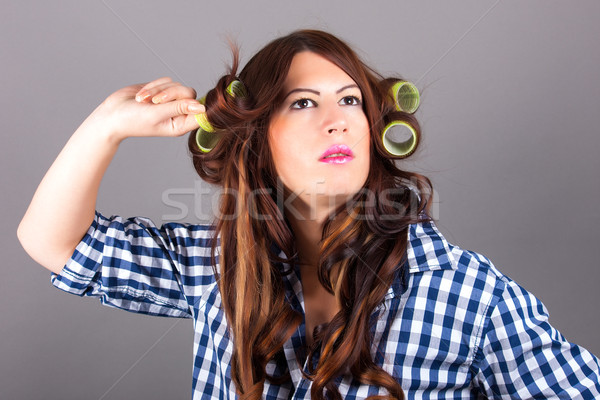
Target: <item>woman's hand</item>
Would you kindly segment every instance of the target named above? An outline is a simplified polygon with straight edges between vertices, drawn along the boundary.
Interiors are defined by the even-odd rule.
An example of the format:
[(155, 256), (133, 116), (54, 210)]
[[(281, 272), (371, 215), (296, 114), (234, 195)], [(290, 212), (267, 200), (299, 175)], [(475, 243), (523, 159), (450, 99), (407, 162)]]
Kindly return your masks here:
[(164, 77), (145, 84), (132, 85), (119, 90), (110, 95), (85, 121), (85, 125), (91, 124), (99, 130), (103, 131), (118, 142), (128, 137), (137, 136), (180, 136), (198, 127), (194, 115), (205, 111), (205, 107), (195, 100), (196, 94), (195, 90), (172, 81), (170, 77)]

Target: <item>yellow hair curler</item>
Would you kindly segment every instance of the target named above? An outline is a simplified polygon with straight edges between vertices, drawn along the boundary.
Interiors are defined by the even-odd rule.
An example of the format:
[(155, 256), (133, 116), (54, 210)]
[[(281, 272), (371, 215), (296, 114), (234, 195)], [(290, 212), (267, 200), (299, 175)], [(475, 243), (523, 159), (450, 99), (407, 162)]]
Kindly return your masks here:
[(242, 82), (238, 80), (233, 80), (228, 86), (226, 90), (226, 91), (232, 98), (238, 97), (242, 98), (246, 97), (246, 91), (245, 87)]
[(419, 135), (417, 131), (410, 123), (400, 120), (396, 120), (389, 123), (384, 129), (382, 133), (382, 140), (384, 148), (392, 155), (399, 158), (406, 158), (414, 152), (419, 142)]
[(419, 108), (420, 98), (419, 92), (415, 85), (407, 81), (398, 81), (390, 88), (391, 95), (395, 103), (397, 110), (411, 114), (415, 112)]
[[(195, 118), (199, 126), (196, 132), (196, 143), (198, 147), (202, 152), (207, 153), (211, 151), (217, 144), (220, 138), (218, 133), (206, 118), (206, 113), (195, 114)], [(230, 83), (226, 89), (226, 91), (232, 98), (239, 97), (246, 97), (246, 90), (244, 85), (239, 80), (235, 80)], [(205, 104), (206, 96), (205, 96), (198, 100), (201, 104)]]
[[(202, 113), (200, 114), (196, 114), (195, 118), (199, 126), (196, 132), (196, 143), (200, 150), (206, 153), (210, 151), (214, 148), (218, 141), (218, 136), (214, 129), (206, 117), (206, 113)], [(201, 104), (205, 104), (205, 97), (198, 100)]]

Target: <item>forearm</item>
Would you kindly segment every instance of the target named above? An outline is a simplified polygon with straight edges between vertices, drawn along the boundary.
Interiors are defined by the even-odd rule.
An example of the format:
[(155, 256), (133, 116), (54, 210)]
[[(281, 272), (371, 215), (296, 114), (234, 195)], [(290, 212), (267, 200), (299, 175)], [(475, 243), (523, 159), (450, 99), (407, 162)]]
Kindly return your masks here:
[(173, 82), (170, 78), (161, 78), (146, 84), (132, 85), (119, 90), (107, 98), (84, 122), (70, 139), (41, 182), (18, 229), (19, 240), (30, 256), (46, 268), (58, 273), (71, 255), (91, 224), (94, 217), (96, 199), (101, 180), (121, 141), (130, 136), (180, 136), (198, 126), (194, 114), (206, 111), (195, 99), (196, 92), (192, 89)]
[(97, 125), (90, 123), (89, 119), (94, 117), (93, 113), (72, 136), (44, 177), (35, 193), (30, 205), (18, 228), (18, 236), (24, 248), (32, 258), (45, 267), (55, 272), (60, 271), (89, 227), (94, 217), (96, 200), (101, 180), (118, 147), (118, 141), (113, 139)]

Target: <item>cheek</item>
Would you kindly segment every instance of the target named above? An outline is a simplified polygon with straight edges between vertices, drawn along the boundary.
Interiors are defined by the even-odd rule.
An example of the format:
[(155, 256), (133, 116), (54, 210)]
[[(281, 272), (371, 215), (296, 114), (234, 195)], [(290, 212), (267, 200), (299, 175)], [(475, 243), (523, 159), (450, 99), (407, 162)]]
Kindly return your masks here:
[(292, 160), (297, 158), (300, 153), (307, 145), (305, 132), (298, 127), (303, 125), (302, 124), (291, 122), (282, 118), (274, 121), (269, 125), (269, 131), (267, 137), (269, 142), (269, 146), (273, 159), (277, 166), (278, 161)]
[(275, 169), (276, 174), (285, 182), (288, 173), (290, 163), (293, 163), (293, 157), (296, 152), (289, 150), (294, 146), (290, 141), (290, 135), (284, 134), (287, 132), (282, 123), (274, 123), (269, 126), (269, 131), (267, 136), (268, 140), (268, 144)]
[(359, 149), (360, 157), (361, 162), (359, 167), (361, 179), (363, 184), (366, 180), (369, 173), (370, 168), (371, 164), (371, 135), (369, 131), (369, 127), (365, 117), (362, 131), (363, 131), (362, 135), (358, 138), (359, 142), (356, 149)]
[(360, 152), (361, 158), (365, 158), (368, 165), (369, 161), (371, 142), (371, 136), (369, 126), (365, 116), (364, 118), (359, 120), (357, 126), (359, 127), (356, 132), (357, 133), (354, 139), (356, 143), (356, 150)]

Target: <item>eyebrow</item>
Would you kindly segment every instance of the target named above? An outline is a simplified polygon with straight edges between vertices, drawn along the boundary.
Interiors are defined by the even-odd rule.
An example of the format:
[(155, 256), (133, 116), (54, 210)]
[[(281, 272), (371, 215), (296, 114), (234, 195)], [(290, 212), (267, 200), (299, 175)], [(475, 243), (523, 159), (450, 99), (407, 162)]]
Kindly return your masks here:
[[(307, 92), (312, 93), (316, 95), (322, 94), (318, 91), (313, 89), (307, 88), (296, 88), (294, 89), (293, 89), (285, 95), (284, 99), (287, 99), (292, 93), (301, 92)], [(351, 88), (355, 88), (359, 89), (358, 85), (354, 84), (344, 86), (336, 91), (336, 95), (346, 90)]]

